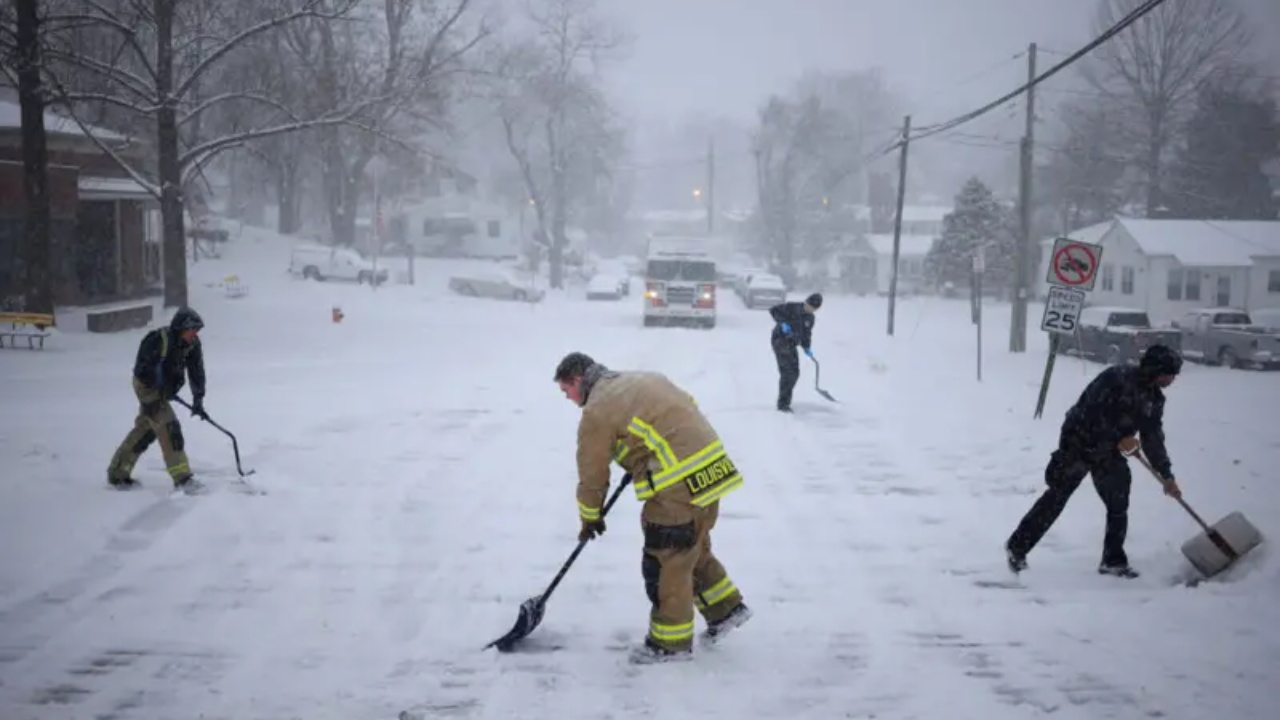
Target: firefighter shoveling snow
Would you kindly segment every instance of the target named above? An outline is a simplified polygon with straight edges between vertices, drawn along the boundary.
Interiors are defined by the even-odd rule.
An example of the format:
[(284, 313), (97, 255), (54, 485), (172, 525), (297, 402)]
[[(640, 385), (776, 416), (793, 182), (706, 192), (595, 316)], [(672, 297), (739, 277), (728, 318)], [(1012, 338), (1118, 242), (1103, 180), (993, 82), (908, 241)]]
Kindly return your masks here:
[[(1016, 576), (1006, 566), (1006, 540), (1045, 486), (1065, 415), (1103, 366), (1060, 358), (1043, 420), (1031, 420), (1046, 344), (1038, 337), (1024, 356), (988, 350), (983, 383), (972, 380), (973, 339), (967, 303), (914, 297), (898, 303), (898, 336), (883, 335), (884, 301), (826, 294), (808, 345), (837, 404), (821, 398), (809, 377), (795, 384), (789, 413), (779, 412), (779, 359), (771, 350), (774, 320), (721, 292), (715, 329), (644, 328), (640, 302), (587, 303), (578, 287), (523, 305), (449, 293), (447, 261), (418, 262), (417, 284), (368, 287), (287, 279), (288, 240), (249, 228), (216, 259), (191, 266), (207, 380), (201, 409), (238, 440), (183, 412), (178, 420), (191, 473), (213, 491), (175, 500), (162, 447), (143, 452), (131, 472), (141, 486), (129, 493), (108, 489), (107, 467), (139, 405), (130, 376), (145, 330), (99, 335), (61, 331), (41, 351), (2, 351), (5, 406), (0, 435), (6, 501), (0, 505), (0, 714), (7, 719), (104, 717), (131, 718), (660, 717), (1095, 718), (1274, 717), (1274, 681), (1280, 666), (1280, 574), (1265, 542), (1194, 590), (1184, 584), (1198, 575), (1179, 550), (1194, 526), (1157, 483), (1134, 477), (1127, 499), (1125, 559), (1137, 577), (1099, 575), (1108, 511), (1088, 493), (1076, 493)], [(1264, 533), (1280, 512), (1277, 375), (1187, 364), (1167, 389), (1162, 430), (1177, 486), (1212, 518), (1243, 507)], [(615, 443), (583, 462), (577, 446), (597, 400), (576, 408), (552, 377), (570, 351), (581, 351), (621, 379), (595, 381), (609, 429), (639, 417), (629, 452), (672, 453), (664, 478), (680, 479), (681, 503), (648, 485), (626, 490), (601, 527), (594, 514), (622, 477)], [(510, 654), (481, 649), (508, 628), (521, 603), (544, 588), (584, 537), (585, 544), (525, 639)], [(655, 391), (683, 426), (705, 417), (709, 433), (663, 437)], [(734, 607), (750, 607), (751, 619), (711, 646), (700, 638)], [(686, 662), (636, 665), (628, 654), (647, 645), (685, 654)], [(687, 484), (675, 467), (704, 449), (719, 465)], [(234, 448), (266, 495), (218, 492), (239, 479)], [(250, 292), (222, 294), (216, 279), (235, 274)], [(701, 566), (690, 546), (711, 548), (720, 570)], [(989, 307), (996, 338), (1007, 307)], [(728, 485), (716, 504), (693, 502)]]

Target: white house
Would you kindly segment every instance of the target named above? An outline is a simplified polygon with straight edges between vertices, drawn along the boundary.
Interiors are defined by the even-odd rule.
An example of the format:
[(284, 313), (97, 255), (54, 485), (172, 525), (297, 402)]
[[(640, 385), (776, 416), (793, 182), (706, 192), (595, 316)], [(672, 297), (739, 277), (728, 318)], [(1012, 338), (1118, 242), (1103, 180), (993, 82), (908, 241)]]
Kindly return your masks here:
[[(920, 292), (924, 290), (927, 282), (925, 275), (925, 259), (936, 241), (936, 235), (909, 235), (904, 233), (900, 237), (898, 271), (898, 291), (905, 293)], [(875, 260), (876, 292), (882, 295), (889, 293), (893, 264), (893, 234), (876, 234), (865, 237)]]
[[(1070, 238), (1102, 245), (1103, 254), (1096, 285), (1089, 298), (1089, 304), (1125, 306), (1146, 309), (1153, 323), (1165, 324), (1192, 309), (1207, 307), (1233, 307), (1248, 310), (1280, 307), (1280, 221), (1157, 220), (1118, 218), (1072, 232)], [(1047, 277), (1054, 237), (1042, 240), (1041, 265), (1038, 276), (1041, 297), (1047, 292)]]

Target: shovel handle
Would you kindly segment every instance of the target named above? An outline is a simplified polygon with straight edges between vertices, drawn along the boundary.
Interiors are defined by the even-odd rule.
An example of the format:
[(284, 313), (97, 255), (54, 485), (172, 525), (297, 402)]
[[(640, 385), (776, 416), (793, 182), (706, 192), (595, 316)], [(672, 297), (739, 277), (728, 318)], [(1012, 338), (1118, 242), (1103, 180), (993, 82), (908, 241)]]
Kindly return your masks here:
[[(551, 595), (590, 540), (580, 540), (578, 544), (545, 591), (538, 599), (539, 604), (545, 604)], [(619, 498), (626, 487), (632, 480), (631, 474), (627, 473), (609, 498), (601, 512), (601, 520), (605, 518), (609, 511)]]
[[(1180, 496), (1175, 498), (1178, 503), (1195, 521), (1205, 532), (1215, 536), (1216, 531), (1211, 528)], [(1134, 455), (1151, 474), (1154, 478), (1163, 483), (1163, 479), (1156, 471), (1141, 449), (1134, 451)]]

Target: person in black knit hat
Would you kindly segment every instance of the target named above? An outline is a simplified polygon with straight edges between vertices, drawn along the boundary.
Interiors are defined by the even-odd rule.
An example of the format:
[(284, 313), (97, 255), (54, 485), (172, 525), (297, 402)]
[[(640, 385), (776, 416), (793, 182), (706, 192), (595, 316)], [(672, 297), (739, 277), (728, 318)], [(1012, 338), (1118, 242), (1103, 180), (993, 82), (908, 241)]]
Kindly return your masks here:
[(1006, 542), (1007, 563), (1016, 574), (1027, 568), (1026, 557), (1054, 523), (1085, 476), (1091, 474), (1095, 488), (1106, 507), (1106, 525), (1099, 573), (1135, 579), (1139, 574), (1130, 566), (1124, 548), (1127, 531), (1131, 474), (1125, 457), (1142, 450), (1162, 480), (1166, 496), (1181, 497), (1165, 445), (1163, 426), (1164, 392), (1181, 371), (1182, 357), (1175, 351), (1161, 344), (1146, 349), (1138, 366), (1113, 366), (1103, 370), (1086, 388), (1075, 405), (1067, 411), (1058, 447), (1052, 454), (1045, 471), (1046, 489)]
[(803, 350), (812, 359), (811, 343), (816, 311), (824, 304), (821, 293), (813, 293), (803, 302), (784, 302), (774, 306), (769, 311), (775, 323), (771, 336), (771, 344), (779, 369), (779, 387), (777, 399), (777, 410), (791, 413), (792, 392), (800, 374), (797, 346)]

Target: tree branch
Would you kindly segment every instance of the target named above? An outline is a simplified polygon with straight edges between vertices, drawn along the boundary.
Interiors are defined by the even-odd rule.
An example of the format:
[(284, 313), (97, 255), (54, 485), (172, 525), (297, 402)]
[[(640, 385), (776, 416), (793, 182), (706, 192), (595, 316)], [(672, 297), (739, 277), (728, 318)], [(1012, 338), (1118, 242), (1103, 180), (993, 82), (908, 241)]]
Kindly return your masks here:
[(178, 83), (173, 96), (182, 98), (208, 69), (230, 51), (247, 40), (259, 34), (302, 18), (313, 18), (325, 20), (339, 19), (358, 4), (358, 0), (343, 0), (337, 11), (330, 13), (320, 12), (315, 9), (323, 0), (306, 0), (302, 8), (261, 22), (243, 30), (225, 41), (197, 63), (182, 81)]

